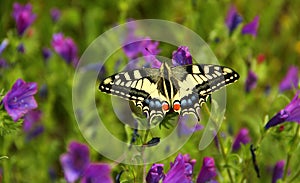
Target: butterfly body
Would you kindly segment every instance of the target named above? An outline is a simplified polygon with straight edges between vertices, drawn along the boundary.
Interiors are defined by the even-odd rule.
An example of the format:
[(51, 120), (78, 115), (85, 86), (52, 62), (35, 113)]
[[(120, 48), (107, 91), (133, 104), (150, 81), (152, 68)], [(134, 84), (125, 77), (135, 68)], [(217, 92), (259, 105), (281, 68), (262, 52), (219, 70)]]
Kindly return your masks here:
[(157, 117), (162, 119), (169, 112), (173, 111), (178, 113), (183, 116), (187, 114), (193, 114), (200, 120), (199, 110), (202, 104), (207, 101), (208, 96), (213, 92), (225, 86), (238, 80), (239, 76), (234, 70), (228, 67), (209, 64), (199, 64), (185, 65), (173, 67), (170, 66), (164, 61), (159, 69), (151, 68), (138, 69), (130, 71), (122, 72), (113, 75), (103, 80), (99, 86), (100, 91), (121, 97), (131, 101), (145, 113), (150, 123)]

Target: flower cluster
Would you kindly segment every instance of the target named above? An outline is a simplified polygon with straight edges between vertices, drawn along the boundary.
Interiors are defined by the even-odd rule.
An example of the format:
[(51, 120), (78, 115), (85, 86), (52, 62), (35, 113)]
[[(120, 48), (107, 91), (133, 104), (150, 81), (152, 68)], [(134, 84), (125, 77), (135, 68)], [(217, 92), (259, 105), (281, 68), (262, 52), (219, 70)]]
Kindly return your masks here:
[[(162, 180), (163, 183), (179, 182), (182, 183), (191, 183), (194, 170), (194, 165), (196, 164), (196, 160), (195, 159), (191, 159), (189, 154), (181, 155), (183, 154), (178, 154), (174, 162), (171, 162), (169, 171), (168, 171), (165, 175), (163, 171), (164, 169), (164, 165), (162, 164), (153, 164), (148, 173), (146, 178), (146, 182), (149, 183), (157, 183)], [(210, 157), (206, 157), (203, 159), (203, 163), (202, 168), (198, 174), (197, 183), (213, 182), (217, 182), (215, 180), (216, 175), (217, 175), (215, 166), (214, 159)]]
[(71, 183), (76, 181), (80, 179), (80, 183), (87, 183), (91, 182), (96, 183), (112, 183), (112, 180), (110, 176), (111, 169), (109, 165), (102, 163), (96, 163), (90, 162), (89, 150), (87, 146), (84, 144), (82, 144), (74, 141), (69, 144), (68, 148), (68, 152), (62, 155), (61, 154), (60, 161), (63, 168), (66, 181)]
[[(225, 22), (225, 23), (228, 28), (230, 36), (233, 32), (243, 20), (242, 16), (239, 14), (236, 7), (232, 5), (229, 10), (226, 17)], [(253, 36), (254, 37), (256, 37), (259, 24), (259, 16), (256, 16), (252, 21), (244, 25), (243, 26), (241, 33), (244, 34), (249, 34)]]

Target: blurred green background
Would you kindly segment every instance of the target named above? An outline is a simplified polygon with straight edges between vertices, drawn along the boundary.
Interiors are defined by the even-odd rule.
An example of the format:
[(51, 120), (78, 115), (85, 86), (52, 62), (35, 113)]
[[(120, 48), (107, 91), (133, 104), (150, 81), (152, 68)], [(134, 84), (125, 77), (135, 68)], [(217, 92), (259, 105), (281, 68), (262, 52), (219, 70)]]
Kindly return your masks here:
[[(64, 182), (62, 169), (59, 160), (60, 155), (65, 152), (68, 144), (71, 140), (85, 142), (77, 126), (72, 106), (72, 82), (75, 69), (70, 65), (66, 64), (60, 56), (54, 52), (51, 46), (52, 34), (62, 32), (67, 36), (71, 37), (77, 45), (79, 57), (93, 40), (107, 30), (130, 19), (161, 19), (176, 22), (185, 26), (197, 33), (206, 41), (219, 60), (220, 64), (234, 68), (242, 76), (238, 82), (227, 88), (227, 102), (226, 119), (221, 128), (221, 133), (225, 134), (224, 140), (225, 150), (229, 153), (235, 134), (243, 127), (249, 128), (252, 143), (260, 147), (257, 159), (261, 173), (261, 179), (256, 178), (256, 174), (252, 166), (249, 144), (245, 146), (237, 153), (230, 154), (230, 160), (236, 180), (248, 182), (270, 182), (273, 165), (281, 159), (285, 159), (290, 147), (290, 141), (296, 129), (296, 123), (287, 123), (283, 132), (279, 132), (277, 128), (272, 129), (260, 143), (263, 127), (266, 121), (287, 104), (292, 99), (294, 91), (279, 93), (278, 85), (291, 65), (299, 66), (300, 56), (300, 1), (295, 0), (261, 1), (219, 1), (215, 0), (163, 1), (156, 0), (152, 1), (128, 0), (114, 1), (84, 1), (80, 0), (64, 1), (17, 1), (22, 4), (31, 3), (37, 18), (26, 32), (23, 37), (17, 35), (14, 21), (11, 14), (14, 1), (6, 0), (0, 2), (0, 41), (8, 38), (9, 44), (1, 56), (9, 63), (9, 67), (0, 69), (0, 89), (5, 94), (11, 87), (17, 78), (22, 78), (26, 81), (37, 82), (39, 87), (39, 91), (35, 98), (43, 115), (41, 122), (44, 126), (44, 132), (31, 140), (26, 140), (26, 135), (21, 128), (6, 135), (1, 136), (0, 147), (0, 156), (6, 155), (10, 158), (0, 160), (0, 169), (4, 167), (9, 169), (9, 181), (14, 182)], [(194, 176), (198, 175), (204, 155), (214, 157), (220, 174), (218, 181), (228, 180), (221, 155), (217, 148), (212, 144), (204, 151), (199, 152), (197, 148), (201, 131), (196, 133), (180, 152), (190, 154), (192, 158), (197, 159)], [(239, 14), (243, 17), (243, 21), (229, 37), (229, 31), (225, 24), (226, 15), (231, 5), (236, 5)], [(112, 111), (106, 115), (111, 122), (110, 128), (116, 129), (115, 133), (128, 142), (127, 132), (123, 124), (118, 122)], [(252, 20), (256, 16), (260, 17), (257, 37), (241, 34), (242, 26)], [(248, 70), (253, 70), (258, 76), (257, 87), (248, 93), (244, 89)], [(56, 23), (51, 20), (50, 12), (51, 8), (58, 8), (61, 12), (61, 17)], [(298, 170), (299, 156), (295, 155), (291, 162), (290, 171), (292, 176)], [(42, 47), (48, 47), (52, 49), (53, 53), (51, 58), (45, 62), (42, 55)], [(93, 161), (113, 162), (106, 159), (90, 148)], [(121, 165), (113, 168), (113, 177), (122, 170)], [(16, 50), (20, 43), (24, 44), (25, 52), (21, 53)], [(163, 161), (168, 168), (170, 162), (174, 159), (175, 155)], [(99, 106), (110, 100), (99, 97)], [(107, 75), (115, 74), (113, 67), (108, 67)], [(41, 86), (46, 86), (46, 97), (42, 96)], [(262, 54), (265, 58), (261, 64), (257, 57)], [(170, 48), (163, 48), (162, 52), (170, 53)], [(299, 148), (295, 148), (294, 154), (300, 153)], [(126, 58), (123, 54), (122, 59), (126, 65)], [(172, 55), (163, 55), (169, 57)]]

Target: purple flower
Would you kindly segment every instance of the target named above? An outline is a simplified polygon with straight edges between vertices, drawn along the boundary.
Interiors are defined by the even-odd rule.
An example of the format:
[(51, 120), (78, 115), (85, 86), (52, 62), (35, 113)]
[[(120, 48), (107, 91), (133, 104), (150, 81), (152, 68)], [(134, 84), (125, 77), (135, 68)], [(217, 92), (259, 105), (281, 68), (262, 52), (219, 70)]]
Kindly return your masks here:
[(216, 169), (214, 159), (211, 157), (204, 157), (202, 167), (200, 171), (197, 179), (197, 183), (215, 182), (216, 182), (215, 180), (216, 174), (217, 176)]
[(46, 61), (51, 57), (52, 53), (50, 49), (45, 47), (42, 49), (42, 54), (45, 61), (46, 59)]
[(192, 161), (189, 156), (190, 155), (186, 155), (182, 156), (180, 153), (176, 158), (174, 162), (170, 164), (170, 169), (166, 175), (163, 181), (163, 183), (177, 182), (184, 183), (191, 183), (192, 181), (192, 176), (194, 165), (196, 162), (197, 161), (193, 159)]
[(129, 43), (124, 46), (123, 47), (124, 52), (126, 56), (130, 59), (132, 59), (137, 58), (139, 53), (140, 53), (140, 47), (142, 46), (140, 46), (142, 42), (140, 41), (135, 41), (132, 39), (133, 40), (128, 41), (130, 40), (125, 41)]
[(12, 15), (16, 22), (16, 24), (17, 30), (19, 35), (22, 36), (28, 27), (33, 23), (36, 18), (36, 16), (32, 11), (32, 7), (29, 3), (25, 5), (24, 6), (18, 3), (14, 3), (13, 6), (13, 11)]
[(185, 175), (190, 178), (192, 179), (193, 169), (194, 171), (194, 166), (196, 162), (196, 160), (195, 159), (191, 159), (189, 154), (185, 154), (184, 156), (183, 154), (183, 158), (185, 165)]
[(7, 60), (5, 60), (1, 58), (0, 59), (0, 68), (6, 68), (8, 65), (6, 61)]
[(251, 138), (250, 138), (248, 129), (244, 128), (241, 128), (239, 132), (235, 138), (234, 142), (232, 147), (233, 151), (236, 151), (240, 149), (241, 145), (242, 144), (246, 144), (250, 142), (251, 140)]
[(165, 177), (164, 172), (163, 174), (164, 165), (162, 164), (153, 164), (146, 177), (146, 182), (149, 183), (159, 183), (159, 181)]
[(160, 52), (159, 48), (158, 50), (159, 42), (155, 41), (153, 41), (149, 38), (148, 37), (143, 40), (141, 45), (140, 50), (143, 56), (156, 55), (160, 53)]
[(3, 170), (0, 166), (0, 182), (2, 182), (3, 172)]
[(89, 155), (89, 151), (88, 147), (84, 144), (79, 143), (74, 141), (69, 144), (68, 148), (68, 152), (62, 155), (61, 154), (60, 161), (64, 171), (65, 179), (69, 182), (74, 182), (80, 178), (83, 174), (88, 166), (90, 162)]
[(256, 16), (252, 21), (247, 24), (243, 26), (242, 30), (242, 34), (250, 34), (255, 37), (256, 37), (257, 33), (257, 31), (259, 24), (259, 16)]
[(20, 43), (17, 48), (17, 51), (21, 53), (25, 53), (25, 48), (23, 43)]
[(4, 51), (7, 46), (9, 42), (8, 43), (8, 39), (5, 39), (1, 42), (0, 47), (0, 55), (1, 55), (3, 51)]
[(187, 115), (185, 116), (179, 116), (178, 119), (178, 136), (181, 137), (183, 135), (188, 135), (200, 130), (203, 129), (203, 126), (198, 123), (195, 124), (194, 127), (190, 127), (186, 125), (186, 120), (188, 120), (188, 116)]
[(137, 58), (141, 55), (145, 57), (146, 62), (150, 63), (152, 67), (157, 68), (159, 68), (161, 64), (153, 55), (157, 55), (160, 51), (158, 48), (159, 44), (159, 42), (152, 41), (149, 37), (140, 37), (135, 35), (136, 25), (134, 22), (129, 22), (127, 27), (128, 31), (127, 36), (125, 39), (124, 43), (123, 50), (125, 54), (129, 59), (133, 59)]
[(83, 183), (113, 183), (113, 179), (112, 181), (110, 174), (111, 174), (111, 169), (109, 165), (101, 163), (92, 163), (88, 165), (83, 174), (83, 177), (80, 182)]
[(78, 62), (77, 47), (74, 42), (72, 38), (66, 37), (61, 33), (56, 33), (58, 34), (54, 34), (53, 37), (51, 44), (55, 51), (56, 52), (69, 64), (71, 64), (71, 63), (75, 66), (76, 66)]
[(285, 163), (285, 161), (283, 160), (279, 161), (278, 161), (275, 166), (273, 170), (272, 183), (276, 183), (279, 178), (280, 180), (283, 176), (284, 169)]
[(39, 97), (42, 99), (46, 99), (48, 96), (48, 86), (46, 84), (42, 84), (39, 90)]
[(42, 116), (42, 112), (38, 110), (31, 110), (24, 116), (23, 129), (27, 134), (27, 140), (29, 140), (37, 136), (43, 132), (44, 128), (42, 124), (41, 125), (40, 120)]
[(57, 22), (59, 19), (61, 15), (61, 14), (60, 10), (56, 8), (53, 8), (50, 10), (50, 14), (53, 22)]
[(15, 121), (19, 120), (22, 116), (31, 110), (37, 108), (37, 104), (33, 96), (33, 95), (37, 93), (37, 84), (33, 82), (26, 83), (26, 82), (21, 79), (18, 79), (14, 84), (11, 90), (7, 92), (7, 93), (3, 99), (4, 106), (7, 112), (12, 118)]
[(179, 46), (177, 50), (175, 51), (173, 51), (172, 56), (172, 62), (174, 66), (183, 65), (184, 65), (192, 64), (192, 58), (190, 53), (188, 47), (184, 46)]
[(245, 88), (246, 92), (249, 92), (256, 87), (257, 83), (257, 79), (258, 79), (256, 74), (251, 70), (249, 70), (245, 85)]
[(293, 88), (298, 88), (299, 79), (298, 74), (298, 68), (294, 66), (291, 66), (288, 71), (286, 75), (281, 82), (279, 88), (280, 91), (282, 92), (286, 90), (289, 90)]
[(281, 110), (265, 125), (265, 129), (272, 127), (287, 121), (294, 121), (298, 123), (300, 123), (300, 100), (299, 95), (300, 91), (298, 91), (292, 100), (285, 108)]
[(243, 20), (243, 18), (239, 15), (235, 6), (233, 5), (232, 4), (227, 14), (225, 21), (225, 23), (229, 30), (229, 34), (231, 35), (232, 33)]

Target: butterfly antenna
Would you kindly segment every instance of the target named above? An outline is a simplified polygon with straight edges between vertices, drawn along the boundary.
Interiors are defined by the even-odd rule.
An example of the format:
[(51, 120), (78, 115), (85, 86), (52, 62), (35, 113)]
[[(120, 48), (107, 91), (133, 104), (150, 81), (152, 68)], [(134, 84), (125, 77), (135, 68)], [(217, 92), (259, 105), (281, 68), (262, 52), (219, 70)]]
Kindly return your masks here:
[(145, 50), (150, 54), (146, 56), (151, 56), (151, 61), (154, 63), (158, 61), (159, 62), (166, 62), (164, 61), (159, 60), (153, 52), (150, 51), (152, 50), (150, 50), (146, 47), (145, 46)]

